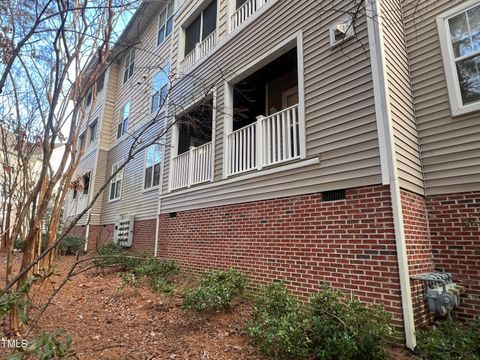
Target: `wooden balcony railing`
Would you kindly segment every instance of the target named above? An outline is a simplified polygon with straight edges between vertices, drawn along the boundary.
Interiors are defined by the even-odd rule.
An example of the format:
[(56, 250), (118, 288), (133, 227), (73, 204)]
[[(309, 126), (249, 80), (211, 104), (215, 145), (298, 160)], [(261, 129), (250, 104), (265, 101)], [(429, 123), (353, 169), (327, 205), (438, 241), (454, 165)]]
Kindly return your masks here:
[(198, 147), (191, 147), (190, 150), (177, 156), (173, 157), (171, 168), (171, 182), (170, 189), (174, 190), (191, 186), (197, 184), (209, 181), (212, 179), (212, 141)]
[(194, 49), (188, 54), (184, 58), (180, 63), (180, 71), (184, 72), (194, 65), (197, 62), (206, 55), (209, 51), (215, 47), (217, 40), (217, 34), (216, 30), (210, 34), (202, 41), (197, 43)]
[(258, 116), (256, 122), (232, 132), (227, 135), (227, 175), (232, 175), (248, 171), (256, 168), (259, 170), (265, 166), (273, 165), (296, 159), (300, 157), (300, 144), (298, 114), (298, 104), (266, 117), (262, 116)]
[(264, 5), (269, 1), (267, 0), (247, 0), (243, 5), (239, 7), (231, 17), (231, 21), (230, 30), (233, 31), (244, 22)]

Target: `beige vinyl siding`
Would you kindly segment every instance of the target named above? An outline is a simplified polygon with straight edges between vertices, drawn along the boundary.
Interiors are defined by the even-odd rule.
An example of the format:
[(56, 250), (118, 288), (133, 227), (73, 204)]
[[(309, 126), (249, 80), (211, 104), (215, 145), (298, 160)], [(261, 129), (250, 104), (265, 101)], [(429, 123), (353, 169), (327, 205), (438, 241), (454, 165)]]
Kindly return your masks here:
[(422, 166), (418, 140), (418, 134), (415, 121), (415, 115), (413, 105), (413, 98), (411, 88), (410, 73), (407, 55), (405, 34), (402, 10), (400, 0), (383, 0), (381, 4), (383, 27), (383, 33), (388, 86), (390, 97), (390, 107), (395, 145), (397, 164), (401, 187), (424, 195), (424, 188)]
[(405, 17), (406, 34), (408, 55), (410, 63), (415, 112), (419, 135), (419, 140), (422, 157), (426, 191), (427, 195), (468, 191), (480, 190), (480, 111), (452, 118), (445, 77), (445, 73), (437, 28), (436, 17), (448, 10), (462, 3), (462, 1), (443, 0), (428, 0), (420, 2), (410, 0), (406, 0), (403, 5)]
[[(278, 197), (313, 192), (381, 183), (380, 165), (370, 63), (368, 49), (364, 44), (368, 44), (365, 18), (358, 25), (357, 34), (358, 40), (352, 39), (340, 47), (330, 49), (328, 29), (331, 23), (343, 17), (342, 13), (334, 12), (329, 1), (319, 2), (311, 0), (304, 0), (295, 2), (278, 0), (271, 5), (267, 11), (246, 26), (237, 35), (224, 37), (208, 58), (176, 82), (172, 102), (185, 102), (200, 96), (205, 88), (216, 87), (217, 105), (215, 153), (215, 185), (199, 186), (188, 191), (179, 191), (163, 196), (161, 210), (165, 212)], [(223, 164), (224, 108), (224, 79), (221, 74), (230, 73), (238, 74), (238, 71), (299, 31), (303, 33), (303, 49), (306, 131), (306, 158), (319, 158), (319, 164), (273, 174), (259, 176), (253, 179), (228, 182), (222, 181)], [(173, 56), (177, 56), (180, 26), (185, 18), (180, 13), (175, 26)], [(167, 190), (168, 171), (165, 171), (163, 191)], [(169, 148), (165, 159), (170, 159)]]
[[(109, 202), (109, 185), (106, 189), (103, 198), (101, 220), (101, 224), (107, 224), (114, 223), (118, 215), (135, 215), (136, 220), (148, 219), (155, 218), (157, 212), (159, 191), (157, 187), (144, 192), (143, 188), (145, 164), (145, 151), (141, 151), (125, 166), (124, 170), (121, 193), (121, 199)], [(133, 138), (129, 137), (112, 148), (108, 154), (108, 160), (105, 167), (106, 171), (106, 177), (110, 177), (113, 164), (126, 159), (133, 142)], [(162, 124), (157, 124), (148, 130), (143, 137), (141, 142), (146, 143), (162, 131)]]
[(169, 63), (171, 44), (171, 35), (159, 46), (157, 46), (158, 16), (162, 8), (159, 5), (157, 14), (153, 15), (150, 14), (151, 19), (144, 32), (140, 33), (139, 38), (135, 40), (135, 53), (134, 72), (132, 77), (124, 84), (123, 81), (125, 56), (120, 56), (115, 65), (116, 69), (116, 94), (114, 110), (112, 114), (111, 122), (110, 143), (113, 147), (117, 141), (116, 137), (117, 133), (117, 127), (122, 107), (129, 99), (130, 101), (129, 133), (138, 127), (138, 124), (143, 122), (151, 116), (151, 103), (152, 81), (153, 75), (161, 69), (164, 65)]

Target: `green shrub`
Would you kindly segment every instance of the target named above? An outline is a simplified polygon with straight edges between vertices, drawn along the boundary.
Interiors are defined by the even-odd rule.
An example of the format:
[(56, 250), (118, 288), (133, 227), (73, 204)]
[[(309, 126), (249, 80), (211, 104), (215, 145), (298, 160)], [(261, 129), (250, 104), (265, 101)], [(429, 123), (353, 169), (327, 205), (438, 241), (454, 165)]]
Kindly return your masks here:
[(247, 279), (245, 275), (232, 268), (227, 271), (211, 270), (204, 272), (201, 277), (199, 285), (196, 289), (185, 291), (182, 295), (183, 300), (182, 307), (185, 310), (193, 308), (199, 311), (218, 308), (227, 308), (234, 297), (242, 294), (247, 283)]
[(180, 268), (177, 263), (173, 261), (169, 261), (161, 260), (157, 258), (153, 257), (147, 257), (134, 266), (131, 270), (135, 275), (139, 276), (143, 276), (164, 277), (176, 275), (180, 272)]
[(468, 324), (456, 324), (452, 319), (438, 322), (430, 329), (425, 331), (421, 331), (417, 334), (418, 348), (420, 350), (422, 358), (429, 360), (429, 359), (452, 360), (457, 359), (476, 360), (480, 359), (480, 318)]
[(305, 316), (305, 313), (299, 300), (289, 292), (285, 285), (281, 283), (273, 283), (261, 289), (259, 296), (254, 305), (251, 317), (247, 323), (247, 330), (251, 336), (253, 345), (259, 347), (262, 352), (276, 359), (296, 359), (308, 357), (309, 349), (309, 340), (307, 336), (307, 329), (308, 323)]
[(14, 249), (21, 251), (23, 251), (25, 246), (25, 240), (17, 239), (14, 242)]
[(85, 240), (83, 239), (71, 236), (66, 236), (66, 237), (62, 239), (58, 245), (58, 250), (61, 255), (75, 255), (79, 252), (82, 252), (84, 248), (85, 244)]
[(172, 296), (174, 295), (176, 290), (176, 286), (173, 282), (160, 278), (156, 278), (153, 282), (152, 287), (153, 291), (157, 293), (163, 293)]
[(96, 266), (103, 267), (119, 266), (124, 270), (128, 270), (132, 269), (140, 264), (142, 260), (139, 256), (132, 256), (127, 249), (121, 246), (117, 245), (113, 243), (109, 243), (101, 248), (99, 250), (93, 261)]
[(322, 284), (319, 292), (310, 299), (310, 328), (309, 337), (312, 342), (312, 348), (316, 359), (363, 359), (368, 360), (385, 359), (387, 355), (387, 344), (386, 337), (392, 334), (392, 329), (390, 325), (391, 315), (381, 307), (366, 306), (353, 297), (347, 299), (343, 293), (326, 285)]

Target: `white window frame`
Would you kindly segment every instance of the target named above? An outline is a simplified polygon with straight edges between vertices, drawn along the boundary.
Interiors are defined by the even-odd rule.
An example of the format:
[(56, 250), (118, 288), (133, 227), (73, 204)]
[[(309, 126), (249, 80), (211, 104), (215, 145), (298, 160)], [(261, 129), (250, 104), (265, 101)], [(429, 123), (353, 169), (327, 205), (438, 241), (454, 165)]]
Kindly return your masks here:
[(133, 77), (134, 73), (135, 53), (135, 49), (133, 48), (127, 52), (124, 62), (123, 75), (123, 84), (126, 84), (129, 80), (129, 79)]
[[(150, 109), (151, 113), (155, 113), (165, 107), (169, 89), (170, 83), (169, 79), (170, 65), (166, 63), (162, 68), (153, 75), (152, 80), (152, 92), (150, 104)], [(166, 75), (166, 82), (164, 85), (161, 81), (159, 90), (155, 88), (155, 80), (157, 76), (162, 77), (162, 75)], [(159, 96), (158, 106), (155, 110), (153, 106), (155, 96)], [(164, 88), (166, 89), (165, 100), (161, 104), (161, 96)]]
[[(157, 39), (157, 46), (159, 46), (164, 43), (169, 36), (170, 36), (173, 31), (174, 4), (174, 0), (170, 0), (166, 5), (162, 11), (159, 16), (158, 22)], [(170, 30), (171, 31), (167, 33), (167, 25), (171, 19), (172, 25)], [(160, 41), (160, 33), (162, 32), (164, 37), (162, 41)], [(161, 22), (162, 16), (163, 15), (165, 15), (165, 20), (163, 23)]]
[(83, 152), (84, 155), (86, 150), (87, 144), (87, 130), (85, 130), (80, 134), (79, 139), (78, 148), (79, 152)]
[[(142, 186), (144, 191), (149, 191), (154, 189), (158, 189), (161, 183), (162, 175), (162, 171), (163, 151), (162, 146), (159, 144), (153, 144), (151, 145), (145, 149), (145, 154), (143, 174), (143, 184)], [(159, 152), (160, 156), (160, 158), (159, 162), (157, 162), (149, 166), (147, 166), (148, 155), (148, 151), (153, 148), (157, 148)], [(154, 179), (154, 169), (156, 165), (160, 165), (159, 176), (159, 180), (157, 185), (153, 185)], [(148, 168), (152, 168), (152, 175), (151, 182), (150, 186), (145, 186), (146, 177), (146, 173)]]
[[(131, 114), (131, 100), (127, 100), (123, 105), (120, 110), (120, 112), (118, 118), (117, 125), (115, 129), (116, 133), (116, 140), (120, 139), (128, 132), (129, 122)], [(127, 105), (128, 105), (129, 112), (128, 110), (128, 115), (129, 116), (125, 117), (125, 109)], [(120, 137), (119, 134), (119, 126), (121, 126)], [(125, 124), (126, 121), (126, 126)]]
[[(447, 86), (451, 108), (452, 116), (457, 116), (473, 112), (480, 110), (480, 101), (470, 104), (464, 105), (460, 89), (460, 85), (457, 72), (455, 58), (450, 40), (449, 19), (459, 14), (463, 13), (476, 6), (480, 5), (479, 0), (471, 0), (453, 8), (437, 17), (437, 24), (445, 71)], [(475, 56), (476, 52), (475, 54), (468, 57)]]
[[(123, 188), (123, 178), (125, 167), (120, 171), (116, 174), (116, 175), (110, 182), (108, 192), (108, 202), (111, 202), (116, 201), (121, 199), (121, 196)], [(113, 174), (122, 162), (123, 161), (120, 161), (113, 164), (112, 167), (110, 174)], [(117, 190), (115, 190), (115, 197), (113, 198), (111, 197), (112, 191), (112, 186), (114, 185), (116, 189), (116, 187), (118, 182), (120, 182), (118, 193), (117, 194)]]

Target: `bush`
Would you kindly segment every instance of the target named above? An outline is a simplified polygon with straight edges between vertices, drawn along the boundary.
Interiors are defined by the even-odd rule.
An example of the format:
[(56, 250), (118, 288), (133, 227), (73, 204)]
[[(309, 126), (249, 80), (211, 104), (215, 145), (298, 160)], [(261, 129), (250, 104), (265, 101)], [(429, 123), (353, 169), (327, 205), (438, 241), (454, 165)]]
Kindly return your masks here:
[(309, 349), (309, 340), (307, 336), (307, 321), (301, 304), (297, 298), (290, 293), (284, 284), (280, 283), (271, 283), (260, 291), (259, 297), (254, 305), (251, 317), (247, 323), (247, 330), (251, 336), (253, 345), (258, 346), (262, 352), (276, 359), (295, 359), (308, 357)]
[(193, 308), (199, 311), (218, 308), (227, 308), (234, 297), (242, 294), (247, 283), (247, 279), (245, 275), (232, 268), (227, 271), (213, 270), (207, 271), (203, 273), (198, 287), (194, 290), (187, 290), (182, 295), (183, 300), (182, 307), (185, 310)]
[(79, 252), (82, 252), (84, 248), (85, 244), (85, 241), (86, 240), (71, 236), (66, 236), (66, 237), (62, 239), (58, 245), (58, 250), (61, 255), (75, 255)]
[(152, 287), (154, 292), (158, 293), (162, 293), (173, 296), (175, 293), (176, 288), (175, 283), (172, 282), (161, 278), (158, 278), (153, 281)]
[(310, 299), (310, 326), (309, 337), (312, 342), (313, 353), (317, 359), (385, 359), (387, 355), (387, 345), (386, 336), (392, 334), (392, 330), (390, 326), (391, 316), (381, 307), (373, 307), (364, 305), (353, 297), (346, 299), (343, 293), (326, 285), (322, 284), (319, 292)]
[(177, 263), (173, 261), (166, 261), (153, 257), (148, 257), (142, 260), (135, 266), (131, 269), (132, 273), (138, 276), (143, 276), (164, 277), (176, 275), (180, 272), (180, 268)]
[(129, 270), (139, 265), (142, 260), (141, 258), (129, 255), (128, 249), (118, 245), (110, 243), (100, 248), (97, 255), (93, 260), (95, 265), (101, 267), (118, 266), (122, 268), (122, 270)]
[(430, 330), (421, 331), (417, 334), (418, 348), (420, 350), (422, 358), (427, 359), (438, 359), (442, 360), (465, 359), (469, 360), (480, 359), (480, 318), (468, 324), (457, 324), (451, 319), (444, 321), (437, 322)]

